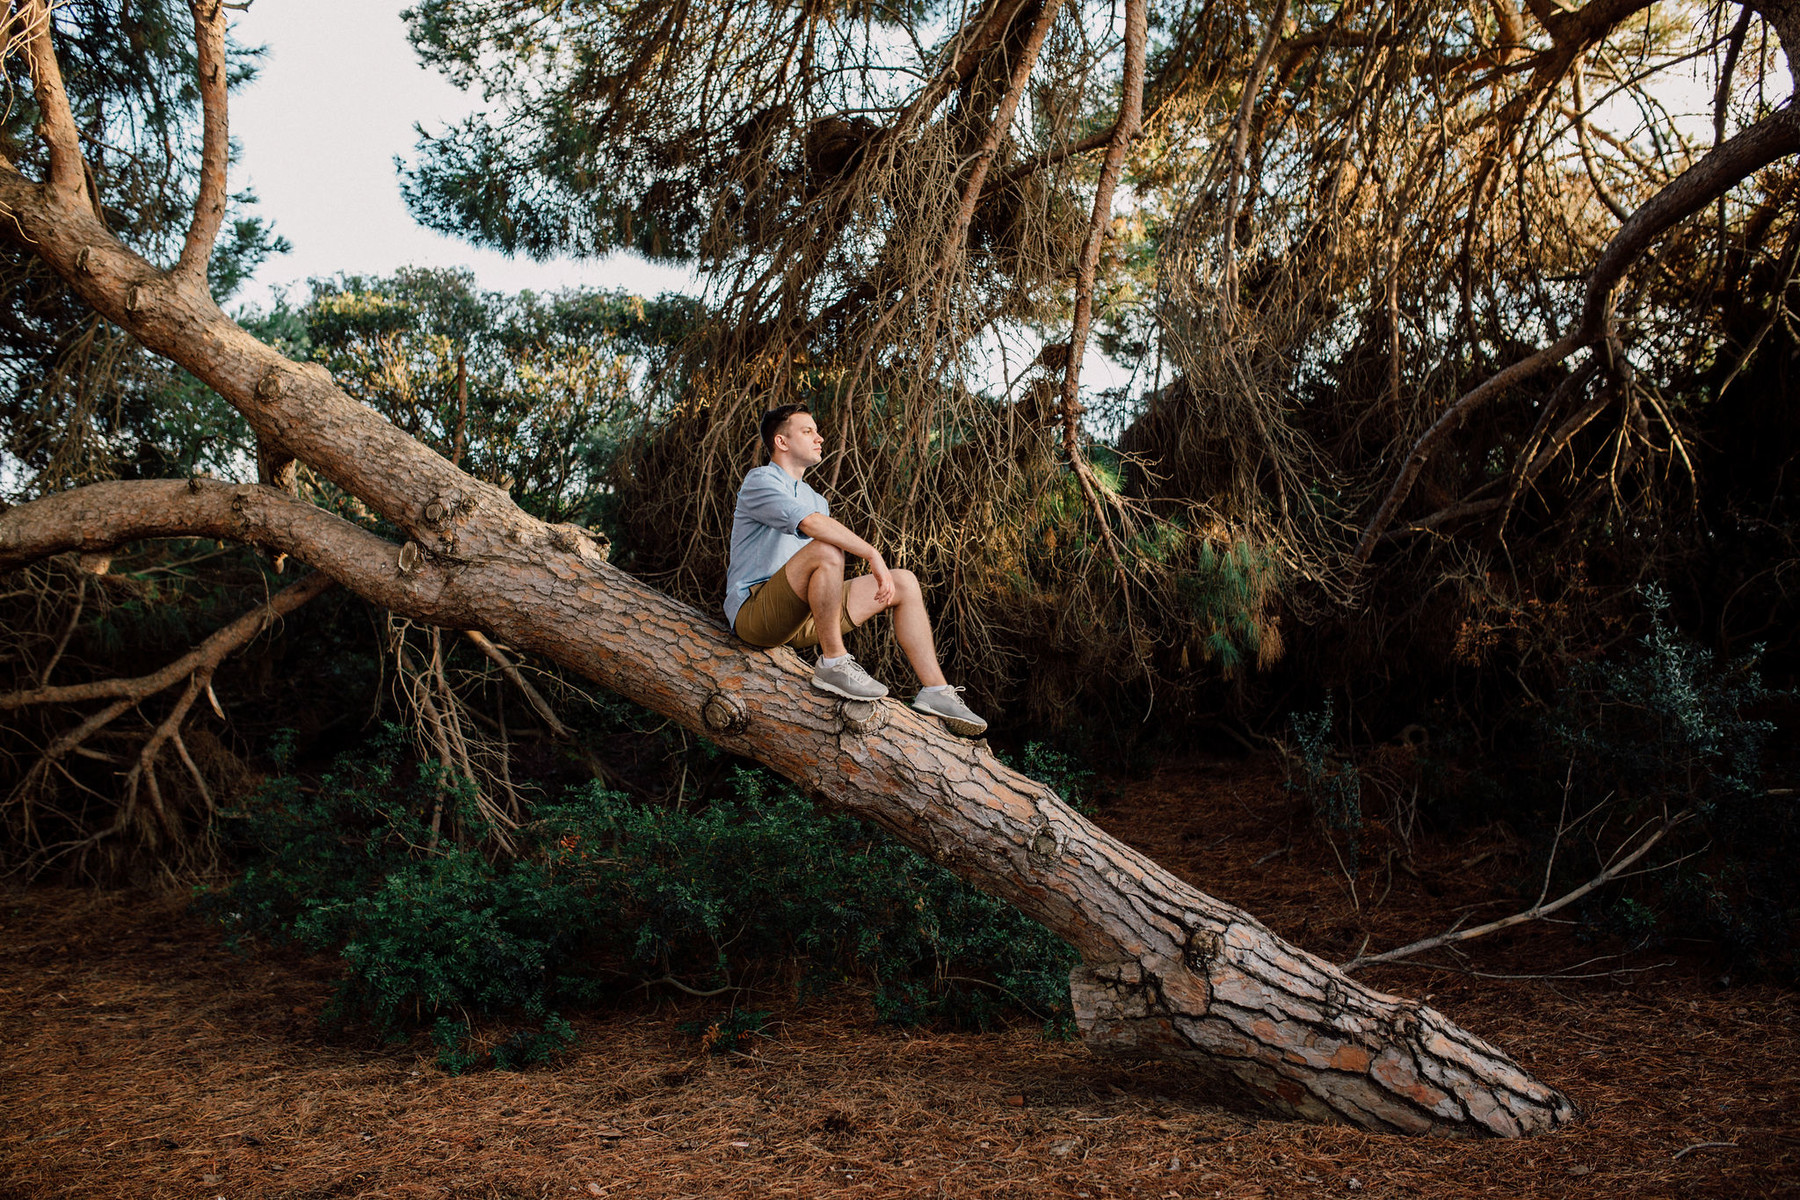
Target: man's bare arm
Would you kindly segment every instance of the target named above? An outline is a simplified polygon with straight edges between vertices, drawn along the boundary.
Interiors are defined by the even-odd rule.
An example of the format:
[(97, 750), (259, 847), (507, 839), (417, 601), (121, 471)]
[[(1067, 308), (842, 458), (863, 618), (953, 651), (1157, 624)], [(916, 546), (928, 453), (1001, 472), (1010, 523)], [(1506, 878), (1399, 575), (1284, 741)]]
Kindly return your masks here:
[(798, 532), (865, 560), (877, 586), (875, 600), (880, 604), (890, 604), (894, 598), (894, 584), (891, 573), (880, 553), (871, 545), (840, 522), (824, 514), (814, 513), (802, 519), (798, 526)]

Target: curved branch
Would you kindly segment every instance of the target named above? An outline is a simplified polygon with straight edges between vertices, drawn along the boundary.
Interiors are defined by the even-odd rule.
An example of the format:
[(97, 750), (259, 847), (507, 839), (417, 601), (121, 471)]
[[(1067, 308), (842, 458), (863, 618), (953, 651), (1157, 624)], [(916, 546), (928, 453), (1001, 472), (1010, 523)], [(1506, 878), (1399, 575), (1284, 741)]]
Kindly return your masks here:
[(1239, 186), (1255, 100), (1279, 38), (1288, 8), (1288, 0), (1278, 0), (1251, 73), (1246, 80), (1244, 93), (1234, 120), (1224, 228), (1224, 247), (1221, 253), (1226, 311), (1235, 310), (1238, 294), (1238, 275), (1235, 258), (1236, 229), (1240, 200)]
[(33, 90), (42, 119), (38, 132), (48, 150), (48, 186), (64, 194), (63, 199), (79, 202), (85, 191), (85, 165), (79, 137), (62, 76), (50, 39), (52, 24), (50, 6), (42, 0), (24, 0), (14, 8), (8, 31), (17, 26), (23, 35)]
[(1081, 368), (1092, 320), (1094, 283), (1099, 261), (1111, 221), (1112, 201), (1130, 143), (1140, 129), (1146, 68), (1147, 0), (1126, 0), (1123, 74), (1118, 118), (1112, 129), (1096, 190), (1087, 237), (1077, 268), (1073, 325), (1061, 393), (1064, 445), (1073, 463), (1081, 463), (1077, 441), (1079, 406), (1078, 393)]
[(960, 256), (989, 171), (1000, 146), (1009, 131), (1020, 100), (1039, 56), (1043, 44), (1058, 14), (1063, 0), (1047, 0), (1019, 52), (1019, 58), (983, 143), (976, 153), (969, 177), (965, 183), (957, 214), (945, 242), (938, 270), (940, 277)]
[(224, 218), (228, 154), (228, 75), (225, 55), (226, 27), (223, 0), (190, 0), (196, 35), (198, 75), (203, 114), (202, 154), (198, 196), (174, 275), (204, 283), (211, 252)]
[(1717, 147), (1633, 212), (1604, 250), (1588, 278), (1578, 325), (1553, 344), (1493, 375), (1452, 403), (1414, 444), (1395, 479), (1362, 534), (1353, 556), (1355, 563), (1365, 562), (1408, 494), (1436, 446), (1481, 407), (1511, 387), (1566, 359), (1571, 353), (1600, 339), (1608, 328), (1612, 296), (1628, 267), (1660, 236), (1762, 168), (1800, 150), (1800, 110), (1791, 102)]

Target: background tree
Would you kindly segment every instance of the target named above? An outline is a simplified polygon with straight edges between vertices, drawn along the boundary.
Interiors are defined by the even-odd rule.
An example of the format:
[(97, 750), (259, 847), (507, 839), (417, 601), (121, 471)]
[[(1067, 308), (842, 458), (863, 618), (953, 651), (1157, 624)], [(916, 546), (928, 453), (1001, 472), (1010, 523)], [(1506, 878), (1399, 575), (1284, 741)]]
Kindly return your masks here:
[[(178, 475), (199, 469), (222, 470), (245, 449), (246, 428), (231, 410), (190, 376), (146, 352), (117, 326), (92, 311), (34, 256), (10, 242), (0, 249), (0, 451), (0, 499), (12, 502), (94, 479)], [(86, 186), (103, 221), (123, 242), (148, 255), (162, 257), (179, 245), (197, 186), (199, 105), (190, 17), (185, 6), (162, 1), (70, 0), (52, 12), (73, 100), (73, 116), (87, 159)], [(232, 215), (208, 267), (210, 290), (223, 303), (268, 255), (285, 252), (286, 245), (252, 209), (255, 197), (245, 191), (229, 197)], [(10, 92), (0, 137), (7, 158), (29, 169), (42, 170), (46, 151), (33, 133), (43, 119), (33, 92)], [(236, 88), (252, 80), (260, 50), (234, 48), (228, 85)]]

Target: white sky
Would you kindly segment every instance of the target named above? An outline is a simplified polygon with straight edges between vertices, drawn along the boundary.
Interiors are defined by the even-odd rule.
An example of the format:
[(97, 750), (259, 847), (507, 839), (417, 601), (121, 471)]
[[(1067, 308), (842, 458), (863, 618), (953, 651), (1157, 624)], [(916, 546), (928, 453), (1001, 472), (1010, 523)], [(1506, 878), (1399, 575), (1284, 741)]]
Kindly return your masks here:
[(276, 289), (287, 287), (296, 301), (305, 298), (305, 279), (339, 273), (383, 274), (405, 265), (472, 268), (482, 288), (505, 291), (582, 286), (620, 288), (651, 296), (665, 290), (698, 290), (693, 275), (625, 253), (594, 261), (515, 259), (434, 233), (414, 224), (401, 199), (394, 156), (412, 157), (415, 122), (433, 131), (471, 111), (476, 100), (418, 63), (399, 15), (408, 0), (256, 0), (247, 11), (235, 13), (232, 28), (238, 43), (267, 47), (258, 79), (232, 96), (230, 127), (241, 151), (229, 177), (233, 191), (249, 186), (258, 194), (259, 209), (293, 245), (292, 253), (271, 259), (232, 302), (267, 307)]

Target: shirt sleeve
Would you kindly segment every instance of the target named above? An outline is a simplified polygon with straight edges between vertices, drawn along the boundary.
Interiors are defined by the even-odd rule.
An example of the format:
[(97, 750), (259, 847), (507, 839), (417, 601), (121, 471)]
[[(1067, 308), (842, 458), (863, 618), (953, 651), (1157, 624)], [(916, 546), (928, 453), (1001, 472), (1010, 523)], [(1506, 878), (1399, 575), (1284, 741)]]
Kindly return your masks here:
[(813, 502), (794, 495), (777, 481), (764, 474), (753, 474), (745, 480), (739, 498), (739, 509), (748, 518), (792, 536), (800, 536), (798, 528), (800, 522), (817, 510)]

